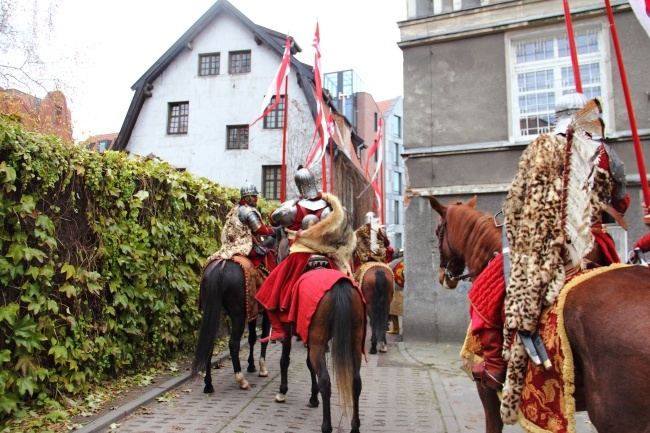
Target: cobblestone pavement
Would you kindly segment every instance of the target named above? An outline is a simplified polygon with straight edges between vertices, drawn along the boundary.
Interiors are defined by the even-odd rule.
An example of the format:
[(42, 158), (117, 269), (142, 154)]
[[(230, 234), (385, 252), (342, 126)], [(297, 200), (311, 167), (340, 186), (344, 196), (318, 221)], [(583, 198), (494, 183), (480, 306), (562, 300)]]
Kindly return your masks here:
[[(294, 342), (289, 373), (289, 389), (286, 403), (274, 403), (274, 396), (279, 390), (280, 379), (279, 364), (281, 344), (270, 344), (267, 351), (267, 368), (270, 374), (267, 378), (258, 377), (256, 373), (246, 373), (246, 377), (253, 387), (248, 390), (239, 390), (229, 360), (222, 369), (213, 370), (214, 394), (203, 394), (203, 379), (179, 379), (175, 388), (173, 383), (164, 385), (144, 403), (133, 402), (130, 407), (120, 408), (125, 417), (99, 419), (83, 428), (80, 433), (101, 432), (144, 433), (211, 432), (236, 433), (271, 432), (276, 433), (321, 432), (322, 408), (307, 408), (311, 384), (306, 362), (306, 350), (301, 343)], [(458, 356), (460, 345), (401, 342), (401, 336), (388, 335), (389, 352), (368, 356), (368, 363), (363, 362), (361, 370), (363, 388), (360, 400), (361, 432), (451, 433), (484, 431), (484, 414), (474, 385), (459, 368), (461, 362)], [(336, 387), (333, 379), (332, 394), (332, 422), (335, 432), (349, 432), (351, 422), (338, 405)], [(595, 433), (585, 416), (579, 414), (576, 420), (577, 433)], [(504, 433), (524, 432), (522, 427), (506, 426)], [(244, 361), (249, 352), (245, 348), (239, 357)], [(118, 423), (111, 430), (110, 423)], [(159, 403), (157, 396), (163, 397)]]

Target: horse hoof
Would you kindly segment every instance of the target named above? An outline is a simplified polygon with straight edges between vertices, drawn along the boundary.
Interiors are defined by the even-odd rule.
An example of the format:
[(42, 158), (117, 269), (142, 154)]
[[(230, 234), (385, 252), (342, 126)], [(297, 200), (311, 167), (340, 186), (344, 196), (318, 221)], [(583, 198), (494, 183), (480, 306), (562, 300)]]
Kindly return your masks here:
[(310, 398), (309, 404), (308, 402), (307, 407), (313, 408), (317, 408), (319, 405), (319, 401), (317, 399), (314, 401), (313, 402)]
[(251, 387), (248, 381), (246, 380), (241, 372), (239, 372), (235, 374), (235, 379), (237, 383), (239, 383), (240, 390), (241, 389), (250, 389)]
[(258, 369), (254, 366), (250, 366), (247, 368), (247, 372), (252, 373), (256, 372), (257, 370)]
[(382, 343), (380, 346), (379, 351), (382, 353), (387, 353), (388, 350), (387, 345)]
[(258, 377), (267, 377), (269, 376), (269, 372), (265, 369), (261, 369), (258, 375)]
[(204, 388), (203, 392), (207, 394), (215, 393), (214, 392), (214, 387), (211, 385), (206, 385)]
[(372, 354), (377, 354), (377, 349), (375, 348), (371, 348), (369, 353)]
[(286, 401), (286, 395), (281, 393), (277, 393), (275, 397), (275, 402), (280, 403), (285, 403)]

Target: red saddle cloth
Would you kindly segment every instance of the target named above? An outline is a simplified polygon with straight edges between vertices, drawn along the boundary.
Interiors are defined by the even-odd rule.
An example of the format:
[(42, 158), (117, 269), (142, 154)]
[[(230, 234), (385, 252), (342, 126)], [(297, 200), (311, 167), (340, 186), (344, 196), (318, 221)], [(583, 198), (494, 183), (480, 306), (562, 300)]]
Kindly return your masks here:
[[(492, 259), (486, 268), (476, 279), (473, 283), (468, 295), (470, 303), (470, 316), (473, 318), (472, 323), (472, 332), (487, 325), (493, 328), (499, 329), (503, 327), (504, 319), (505, 280), (503, 269), (503, 255), (501, 254)], [(476, 316), (480, 318), (483, 323), (476, 323)]]
[[(292, 288), (291, 307), (285, 317), (281, 314), (282, 321), (293, 322), (296, 324), (296, 332), (306, 343), (308, 340), (308, 332), (311, 319), (320, 301), (327, 291), (331, 289), (339, 280), (344, 279), (348, 280), (360, 294), (364, 304), (364, 312), (366, 303), (359, 288), (352, 279), (338, 270), (328, 269), (319, 269), (305, 272), (298, 280)], [(366, 318), (366, 314), (364, 314), (364, 337), (362, 343), (362, 353), (365, 353), (364, 346), (365, 342)]]

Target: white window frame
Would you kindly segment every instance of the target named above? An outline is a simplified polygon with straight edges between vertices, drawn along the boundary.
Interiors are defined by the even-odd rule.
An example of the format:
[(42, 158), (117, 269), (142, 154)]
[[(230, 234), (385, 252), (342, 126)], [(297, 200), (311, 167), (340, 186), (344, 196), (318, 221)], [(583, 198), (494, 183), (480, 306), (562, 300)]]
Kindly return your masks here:
[[(516, 64), (516, 44), (522, 41), (553, 37), (554, 41), (554, 51), (557, 56), (557, 37), (566, 36), (566, 25), (557, 25), (533, 32), (529, 30), (513, 32), (507, 35), (505, 39), (506, 47), (506, 63), (508, 91), (508, 100), (511, 108), (509, 112), (509, 142), (529, 142), (539, 134), (523, 134), (520, 128), (520, 113), (518, 81), (517, 74), (542, 70), (550, 67), (555, 70), (554, 79), (554, 98), (556, 102), (565, 93), (572, 90), (573, 86), (569, 87), (563, 86), (561, 72), (564, 67), (572, 67), (571, 56), (561, 57), (556, 56), (552, 59), (527, 62), (523, 64)], [(595, 63), (599, 64), (601, 98), (604, 104), (603, 118), (606, 125), (614, 125), (610, 120), (610, 107), (613, 102), (611, 91), (611, 65), (608, 27), (601, 20), (590, 20), (573, 26), (575, 36), (591, 31), (597, 31), (599, 52), (593, 53), (579, 54), (578, 61), (581, 66)], [(554, 107), (550, 107), (549, 115), (554, 116)], [(606, 133), (611, 134), (612, 130), (608, 128)], [(586, 87), (583, 81), (583, 89)]]

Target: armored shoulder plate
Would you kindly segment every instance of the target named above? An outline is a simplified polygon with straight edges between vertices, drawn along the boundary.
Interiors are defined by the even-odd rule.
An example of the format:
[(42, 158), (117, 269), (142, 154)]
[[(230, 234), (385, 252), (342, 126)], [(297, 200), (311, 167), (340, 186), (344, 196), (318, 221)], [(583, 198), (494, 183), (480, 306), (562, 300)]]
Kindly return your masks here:
[(321, 198), (322, 199), (314, 200), (308, 200), (304, 199), (299, 201), (298, 204), (304, 208), (305, 208), (312, 211), (317, 211), (329, 206), (329, 203), (325, 200)]
[(297, 211), (296, 204), (295, 200), (292, 200), (283, 202), (271, 215), (270, 218), (273, 223), (282, 225), (283, 226), (289, 226), (293, 222), (297, 215)]
[(247, 205), (240, 205), (239, 210), (239, 220), (244, 224), (249, 226), (253, 232), (259, 229), (262, 225), (262, 220), (261, 215), (257, 209), (251, 206)]

